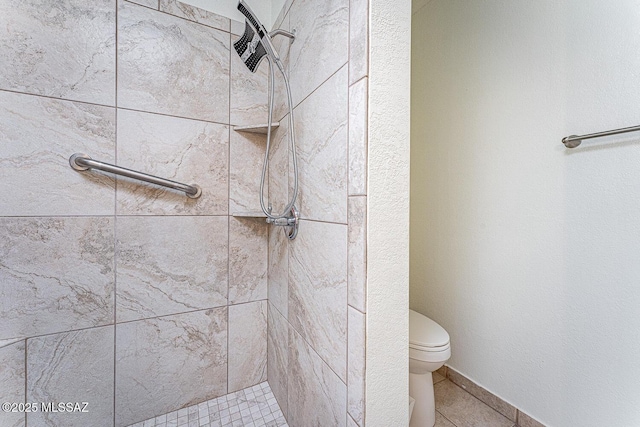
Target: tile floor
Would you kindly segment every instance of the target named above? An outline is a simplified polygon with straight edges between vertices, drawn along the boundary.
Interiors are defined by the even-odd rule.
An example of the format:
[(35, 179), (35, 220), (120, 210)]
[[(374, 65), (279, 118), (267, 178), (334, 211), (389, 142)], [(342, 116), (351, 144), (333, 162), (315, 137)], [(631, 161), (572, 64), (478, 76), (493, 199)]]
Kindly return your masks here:
[(436, 412), (436, 423), (434, 427), (516, 427), (515, 423), (507, 418), (470, 394), (460, 387), (456, 385), (437, 372), (433, 372), (433, 376), (435, 396)]
[(274, 427), (288, 427), (287, 423), (279, 406), (267, 382), (263, 382), (257, 385), (198, 404), (134, 424), (128, 427)]
[[(134, 424), (128, 427), (289, 427), (267, 382), (263, 383), (189, 407)], [(436, 423), (434, 427), (517, 427), (516, 424), (447, 379), (437, 372), (433, 373), (436, 407)]]

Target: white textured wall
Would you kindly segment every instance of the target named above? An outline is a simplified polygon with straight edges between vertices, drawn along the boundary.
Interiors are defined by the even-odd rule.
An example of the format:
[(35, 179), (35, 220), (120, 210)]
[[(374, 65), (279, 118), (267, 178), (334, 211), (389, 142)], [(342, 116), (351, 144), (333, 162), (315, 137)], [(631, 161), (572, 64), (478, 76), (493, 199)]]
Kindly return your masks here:
[(407, 0), (392, 2), (385, 0), (370, 0), (370, 39), (369, 118), (367, 236), (367, 321), (366, 362), (366, 414), (368, 427), (406, 426), (408, 422), (408, 282), (409, 269), (408, 256), (409, 170), (410, 48), (411, 2)]
[(559, 143), (563, 136), (637, 125), (640, 121), (640, 9), (638, 1), (620, 0), (614, 3), (592, 0), (536, 1), (483, 1), (433, 0), (413, 16), (411, 230), (411, 307), (432, 317), (449, 331), (452, 341), (451, 366), (551, 427), (640, 426), (640, 282), (640, 135), (636, 134), (587, 142), (571, 152)]
[[(211, 11), (220, 15), (233, 19), (237, 21), (244, 22), (244, 16), (237, 9), (238, 0), (182, 0), (182, 2)], [(246, 0), (246, 2), (266, 28), (270, 29), (272, 25), (275, 21), (286, 0)]]

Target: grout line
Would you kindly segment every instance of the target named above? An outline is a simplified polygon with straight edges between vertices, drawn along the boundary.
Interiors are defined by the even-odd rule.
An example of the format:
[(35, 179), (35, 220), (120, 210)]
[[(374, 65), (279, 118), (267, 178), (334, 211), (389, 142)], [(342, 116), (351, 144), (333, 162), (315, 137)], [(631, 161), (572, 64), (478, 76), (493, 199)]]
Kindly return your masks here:
[[(158, 9), (142, 4), (134, 2), (136, 1), (128, 0), (123, 0), (127, 3), (147, 9), (158, 11)], [(159, 4), (159, 0), (158, 0), (158, 4)]]
[[(113, 218), (117, 215), (111, 214), (100, 214), (98, 215), (12, 215), (0, 215), (0, 220), (8, 218), (19, 219), (38, 219), (61, 218)], [(187, 217), (223, 218), (230, 216), (225, 214), (202, 215), (182, 214), (171, 214), (163, 215), (153, 214), (149, 215), (145, 214), (119, 214), (116, 216), (123, 218), (153, 218), (176, 217), (182, 217), (189, 218)], [(238, 217), (242, 219), (252, 217)]]
[[(346, 296), (345, 300), (346, 306), (346, 383), (347, 388), (345, 395), (347, 417), (350, 417), (349, 408), (349, 397), (350, 393), (349, 374), (352, 360), (350, 356), (351, 352), (349, 336), (349, 321), (350, 317), (349, 310), (349, 297), (351, 284), (349, 278), (350, 259), (349, 242), (349, 223), (350, 213), (349, 192), (351, 175), (350, 160), (351, 138), (350, 139), (351, 123), (351, 92), (349, 84), (350, 78), (351, 40), (351, 1), (347, 1), (347, 52), (347, 59), (346, 70), (347, 74), (346, 89), (347, 94), (346, 99), (346, 141), (345, 148), (346, 160), (345, 164), (346, 168), (345, 172), (346, 190), (346, 221), (347, 225), (346, 236), (346, 261), (346, 275), (345, 279), (346, 283)], [(351, 388), (355, 387), (354, 383)]]
[[(245, 396), (247, 392), (253, 393), (254, 397), (249, 399), (253, 399), (257, 396), (266, 396), (270, 393), (275, 399), (275, 395), (268, 381), (260, 381), (253, 385), (242, 388), (234, 392), (225, 393), (198, 403), (188, 404), (178, 409), (161, 414), (156, 415), (156, 417), (165, 415), (176, 414), (180, 411), (190, 412), (195, 408), (200, 412), (200, 407), (203, 403), (207, 403), (209, 413), (204, 417), (208, 417), (212, 411), (218, 414), (232, 407), (242, 405), (243, 401), (237, 401), (231, 404), (232, 395), (242, 392)], [(222, 401), (229, 404), (227, 408), (223, 409), (216, 405), (211, 407), (208, 403), (216, 400)], [(262, 421), (267, 415), (263, 415), (261, 410), (259, 415), (252, 414), (252, 419), (260, 418)], [(243, 402), (249, 404), (250, 408), (253, 406), (258, 407), (260, 403), (256, 401), (247, 401)], [(142, 425), (148, 421), (153, 422), (155, 417), (147, 419), (132, 425)], [(276, 401), (277, 405), (276, 414), (283, 415), (282, 408)], [(198, 414), (196, 421), (202, 421), (203, 416)], [(269, 414), (274, 414), (269, 406)], [(258, 392), (252, 389), (258, 386)], [(269, 421), (264, 422), (269, 423)]]
[[(351, 124), (351, 91), (349, 86), (350, 74), (350, 68), (349, 63), (351, 56), (351, 22), (348, 18), (347, 25), (348, 29), (347, 34), (347, 46), (348, 48), (346, 69), (347, 75), (346, 89), (347, 93), (346, 102), (346, 142), (345, 146), (346, 156), (346, 197), (346, 221), (347, 225), (346, 242), (346, 278), (346, 296), (345, 300), (346, 306), (346, 343), (347, 347), (346, 360), (346, 383), (347, 387), (345, 399), (346, 401), (347, 417), (349, 417), (349, 400), (350, 390), (349, 377), (351, 358), (350, 356), (351, 352), (349, 336), (349, 320), (350, 316), (349, 311), (349, 291), (352, 284), (349, 278), (350, 260), (351, 262), (349, 247), (349, 234), (350, 202), (349, 193), (351, 173), (349, 154), (350, 156), (351, 140), (350, 136)], [(348, 17), (351, 17), (351, 1), (347, 2)]]
[[(457, 385), (502, 415), (506, 418), (518, 424), (519, 414), (523, 412), (514, 405), (505, 400), (500, 397), (469, 378), (463, 374), (445, 365), (446, 371), (446, 377), (453, 383)], [(463, 380), (468, 382), (472, 387), (468, 390), (464, 386), (459, 384), (451, 378), (451, 371), (455, 372), (455, 374)], [(494, 403), (490, 402), (491, 398), (485, 401), (483, 394), (487, 394), (497, 400), (499, 403), (494, 406)], [(503, 413), (499, 407), (500, 403), (508, 406), (508, 410)], [(514, 418), (512, 419), (509, 413), (511, 409), (515, 410)], [(478, 393), (471, 391), (474, 387), (478, 389)]]
[(287, 414), (290, 419), (291, 410), (291, 398), (290, 400), (291, 392), (290, 394), (291, 389), (290, 385), (291, 385), (289, 372), (291, 363), (290, 353), (291, 347), (291, 331), (292, 327), (289, 322), (287, 318), (285, 318), (286, 332), (286, 345), (285, 349), (287, 357), (287, 364), (285, 373), (286, 387)]
[(345, 372), (345, 379), (344, 381), (316, 350), (314, 346), (311, 345), (307, 339), (298, 332), (294, 326), (287, 321), (295, 333), (299, 335), (302, 340), (303, 340), (322, 362), (326, 367), (330, 369), (332, 373), (336, 376), (339, 381), (345, 385), (345, 387), (347, 386), (346, 382), (347, 372)]
[[(187, 120), (207, 123), (220, 125), (225, 126), (230, 126), (230, 123), (219, 122), (217, 121), (200, 118), (190, 117), (160, 112), (143, 110), (134, 108), (118, 106), (117, 108), (124, 111), (136, 112), (140, 113), (157, 115), (165, 117), (169, 117)], [(94, 105), (99, 105), (98, 103)]]
[[(118, 255), (119, 257), (117, 239), (118, 224), (117, 205), (117, 180), (116, 180), (114, 196), (114, 213), (113, 220), (114, 238), (113, 243), (114, 255), (113, 264), (114, 262), (113, 273), (113, 326), (114, 330), (113, 345), (113, 389), (114, 427), (116, 420), (116, 370), (117, 354), (116, 350), (117, 336), (117, 304), (118, 300), (117, 295), (117, 279)], [(116, 148), (117, 146), (117, 124), (116, 126)], [(117, 109), (116, 111), (116, 125), (117, 123)]]
[(346, 389), (345, 398), (345, 402), (346, 414), (348, 418), (350, 416), (349, 407), (349, 379), (350, 357), (349, 334), (349, 316), (348, 293), (348, 278), (347, 281), (347, 294), (346, 319), (346, 323), (345, 327), (346, 331), (346, 361), (345, 383)]
[(229, 30), (227, 30), (217, 27), (205, 23), (192, 20), (182, 16), (177, 15), (167, 11), (160, 9), (160, 1), (158, 0), (158, 7), (156, 8), (151, 7), (128, 0), (124, 0), (131, 5), (142, 7), (147, 9), (183, 20), (192, 24), (201, 25), (212, 29), (231, 34), (231, 18), (226, 17), (215, 13), (208, 10), (191, 5), (188, 5), (202, 11), (213, 14), (229, 21)]
[(24, 95), (41, 98), (59, 101), (78, 103), (88, 105), (101, 107), (108, 108), (116, 108), (116, 105), (111, 105), (96, 103), (85, 101), (77, 100), (61, 97), (57, 97), (48, 95), (38, 94), (21, 91), (3, 88), (4, 89), (0, 89), (0, 93), (2, 92), (16, 94)]
[(328, 77), (323, 81), (316, 87), (297, 104), (294, 106), (294, 110), (297, 108), (306, 100), (312, 95), (316, 92), (326, 83), (337, 74), (346, 66), (348, 66), (348, 61), (346, 61), (346, 62), (342, 64)]
[[(233, 217), (233, 215), (222, 213), (217, 214), (206, 214), (198, 215), (184, 214), (186, 215), (178, 214), (168, 214), (164, 215), (158, 214), (117, 214), (118, 217), (141, 218), (151, 218), (174, 217), (213, 217), (211, 218)], [(63, 214), (59, 215), (0, 215), (1, 218), (79, 218), (113, 218), (113, 214), (81, 215), (66, 215)], [(301, 217), (300, 221), (316, 222), (322, 224), (348, 225), (348, 222), (330, 221), (312, 218), (307, 218)], [(348, 196), (351, 197), (367, 197), (365, 196)], [(238, 218), (242, 219), (245, 217), (240, 217)]]
[(25, 340), (25, 341), (38, 338), (44, 338), (56, 335), (67, 334), (78, 332), (86, 331), (91, 329), (104, 328), (109, 327), (115, 325), (112, 323), (105, 324), (94, 326), (65, 330), (47, 333), (39, 334), (37, 335), (27, 336), (20, 341)]
[(350, 88), (354, 86), (363, 80), (368, 78), (368, 75), (364, 75), (354, 82), (349, 84), (349, 86)]
[(305, 221), (309, 222), (325, 224), (344, 225), (348, 225), (348, 222), (343, 222), (331, 221), (315, 219), (301, 217), (299, 221)]
[[(0, 93), (4, 92), (52, 100), (55, 101), (68, 102), (113, 109), (117, 109), (125, 111), (135, 112), (162, 116), (207, 123), (225, 126), (231, 126), (230, 123), (225, 123), (212, 120), (177, 115), (153, 111), (149, 111), (115, 105), (110, 105), (90, 102), (60, 97), (56, 97), (47, 95), (37, 94), (27, 92), (8, 89), (0, 89)], [(116, 78), (116, 86), (117, 84), (117, 76)], [(117, 91), (116, 93), (116, 99), (117, 97)]]
[[(231, 126), (230, 124), (228, 129), (227, 160), (227, 201), (226, 205), (228, 218), (227, 219), (227, 311), (227, 342), (226, 355), (227, 381), (226, 392), (228, 393), (230, 389), (230, 360), (229, 356), (230, 350), (230, 336), (231, 332), (230, 315), (231, 277), (231, 223), (232, 219), (231, 204), (231, 172), (232, 168), (231, 155), (232, 147), (231, 134)], [(228, 78), (227, 119), (230, 123), (231, 114), (232, 74), (232, 59), (233, 49), (231, 46), (231, 33), (229, 33), (229, 41), (228, 70)]]
[[(287, 315), (285, 316), (280, 313), (285, 322), (286, 328), (286, 369), (285, 373), (286, 379), (286, 393), (288, 422), (291, 414), (291, 384), (289, 372), (291, 365), (290, 349), (292, 344), (291, 339), (291, 330), (295, 330), (289, 321), (289, 316), (291, 312), (289, 304), (291, 291), (290, 286), (292, 246), (296, 244), (296, 240), (291, 241), (284, 237), (282, 245), (286, 246), (286, 299), (284, 303), (286, 304)], [(287, 142), (286, 179), (286, 188), (287, 200), (289, 200), (290, 184), (290, 169), (289, 152), (290, 148)], [(291, 76), (290, 70), (291, 58), (290, 44), (287, 55), (287, 70)], [(289, 19), (288, 27), (291, 31), (291, 23), (290, 16), (287, 12), (284, 19)], [(291, 115), (295, 112), (295, 107), (288, 110)], [(287, 127), (287, 132), (293, 132), (295, 129), (295, 122), (294, 129), (290, 129), (290, 126)], [(299, 210), (301, 207), (300, 200), (297, 200)], [(274, 308), (279, 312), (278, 308), (274, 304)], [(295, 197), (299, 197), (298, 193)], [(298, 191), (301, 189), (298, 186)]]
[(438, 412), (439, 414), (453, 425), (456, 427), (458, 427), (454, 422), (449, 419), (438, 410), (436, 410), (437, 414)]
[[(284, 13), (283, 20), (283, 22), (285, 18), (286, 19), (290, 12), (292, 7), (295, 2), (296, 1), (291, 1), (291, 3)], [(285, 5), (286, 7), (286, 3), (285, 1)]]
[[(349, 203), (349, 192), (351, 181), (350, 155), (351, 143), (350, 133), (351, 129), (351, 89), (350, 81), (351, 75), (350, 63), (351, 55), (351, 1), (347, 2), (348, 17), (347, 28), (348, 26), (347, 37), (347, 44), (348, 50), (346, 67), (347, 69), (347, 113), (346, 122), (347, 134), (346, 149), (346, 177), (347, 199), (347, 207)], [(347, 213), (347, 223), (349, 217)]]
[(228, 102), (227, 119), (231, 128), (231, 111), (232, 89), (232, 82), (233, 72), (232, 68), (233, 61), (232, 59), (234, 50), (232, 36), (229, 32), (229, 55), (228, 60), (229, 58), (228, 65)]
[[(114, 223), (114, 239), (113, 243), (114, 253), (114, 284), (113, 295), (114, 300), (113, 315), (113, 426), (116, 426), (117, 410), (116, 394), (117, 380), (117, 287), (117, 271), (118, 261), (117, 228), (118, 206), (118, 179), (116, 179), (114, 185), (114, 213), (113, 217)], [(118, 164), (118, 115), (119, 111), (118, 107), (118, 86), (119, 32), (119, 2), (115, 1), (115, 6), (115, 72), (115, 130), (114, 159), (116, 164)]]
[[(28, 362), (27, 364), (28, 356), (27, 340), (26, 338), (23, 340), (24, 344), (24, 373), (25, 371), (24, 380), (24, 391), (23, 402), (25, 403), (27, 402), (28, 388)], [(26, 410), (24, 414), (25, 425), (26, 427), (28, 419), (27, 418), (28, 414)]]
[[(204, 308), (198, 308), (198, 309), (155, 316), (117, 322), (118, 323), (110, 323), (95, 325), (84, 327), (65, 330), (44, 333), (25, 337), (25, 339), (29, 339), (46, 337), (61, 334), (84, 331), (91, 329), (102, 328), (112, 326), (122, 325), (137, 322), (164, 318), (174, 316), (189, 314), (228, 307), (227, 305), (221, 305), (219, 306), (215, 306)], [(257, 300), (250, 302), (264, 301), (262, 300)]]
[(491, 410), (501, 417), (511, 422), (513, 422), (514, 421), (508, 418), (504, 415), (474, 395), (456, 383), (448, 378), (446, 380), (450, 382), (452, 384), (464, 391), (467, 394)]
[(254, 300), (250, 301), (240, 302), (242, 303), (229, 304), (229, 307), (235, 307), (243, 305), (259, 303), (266, 301), (268, 301), (268, 300), (263, 298), (263, 299)]
[(227, 308), (227, 305), (219, 305), (221, 306), (216, 306), (204, 308), (197, 309), (183, 312), (167, 314), (157, 316), (149, 317), (138, 319), (123, 321), (116, 323), (116, 326), (121, 325), (138, 322), (142, 321), (160, 319), (175, 316), (177, 316), (196, 313), (200, 312), (204, 312), (210, 310)]

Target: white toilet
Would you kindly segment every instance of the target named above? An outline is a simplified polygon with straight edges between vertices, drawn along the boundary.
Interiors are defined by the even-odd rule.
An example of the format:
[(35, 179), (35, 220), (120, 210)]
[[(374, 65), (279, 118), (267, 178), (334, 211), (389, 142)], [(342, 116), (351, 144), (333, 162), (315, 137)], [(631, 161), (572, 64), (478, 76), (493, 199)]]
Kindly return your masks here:
[(442, 367), (451, 355), (449, 335), (439, 324), (425, 316), (409, 309), (409, 322), (410, 326), (409, 335), (409, 395), (415, 399), (415, 405), (411, 416), (410, 427), (433, 427), (435, 423), (435, 405), (432, 372)]

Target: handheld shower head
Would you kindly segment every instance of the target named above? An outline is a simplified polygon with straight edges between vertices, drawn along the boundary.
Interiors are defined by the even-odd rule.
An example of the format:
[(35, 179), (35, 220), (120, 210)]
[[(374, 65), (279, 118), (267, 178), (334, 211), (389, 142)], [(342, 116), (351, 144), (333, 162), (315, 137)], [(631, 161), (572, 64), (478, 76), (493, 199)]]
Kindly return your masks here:
[[(250, 71), (255, 73), (257, 68), (263, 59), (267, 56), (269, 64), (269, 86), (267, 132), (266, 147), (260, 183), (260, 206), (270, 224), (285, 226), (288, 230), (287, 235), (289, 239), (295, 239), (298, 229), (298, 212), (295, 206), (298, 189), (298, 173), (295, 144), (294, 115), (291, 91), (285, 68), (272, 43), (270, 34), (243, 0), (239, 0), (238, 9), (245, 17), (245, 31), (242, 37), (234, 43), (234, 47), (240, 57)], [(267, 171), (269, 167), (269, 161), (271, 142), (271, 126), (273, 122), (275, 82), (274, 77), (274, 64), (278, 68), (282, 75), (286, 91), (289, 110), (288, 119), (289, 124), (288, 135), (290, 143), (290, 150), (294, 173), (292, 196), (284, 209), (281, 213), (272, 213), (271, 205), (266, 206), (264, 196), (264, 189)], [(281, 30), (275, 30), (274, 35), (284, 35), (294, 40), (294, 34)]]
[(238, 4), (238, 10), (245, 15), (245, 31), (242, 37), (238, 41), (234, 43), (234, 47), (240, 57), (251, 72), (255, 72), (264, 57), (268, 55), (276, 62), (280, 61), (276, 50), (273, 45), (268, 32), (248, 6), (243, 0), (240, 0)]

